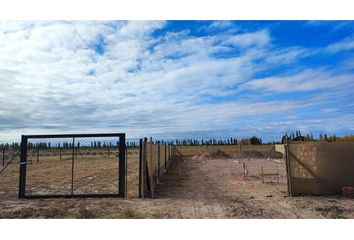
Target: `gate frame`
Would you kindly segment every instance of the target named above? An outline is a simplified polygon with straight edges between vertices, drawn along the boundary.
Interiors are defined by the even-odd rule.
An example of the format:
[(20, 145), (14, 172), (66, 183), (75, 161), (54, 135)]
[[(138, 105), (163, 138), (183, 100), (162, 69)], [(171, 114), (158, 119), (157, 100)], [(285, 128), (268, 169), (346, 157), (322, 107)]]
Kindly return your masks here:
[[(82, 198), (105, 197), (126, 197), (126, 155), (126, 151), (125, 133), (104, 133), (100, 134), (67, 134), (45, 135), (21, 135), (21, 153), (20, 164), (19, 187), (19, 199), (23, 199), (25, 198), (29, 199), (48, 198)], [(26, 180), (27, 158), (27, 151), (28, 139), (35, 139), (58, 138), (84, 138), (87, 137), (119, 137), (119, 155), (118, 159), (119, 163), (118, 182), (118, 194), (95, 194), (91, 193), (87, 194), (74, 194), (73, 191), (69, 194), (47, 194), (26, 195)], [(72, 182), (74, 177), (73, 172), (73, 166), (72, 169)]]

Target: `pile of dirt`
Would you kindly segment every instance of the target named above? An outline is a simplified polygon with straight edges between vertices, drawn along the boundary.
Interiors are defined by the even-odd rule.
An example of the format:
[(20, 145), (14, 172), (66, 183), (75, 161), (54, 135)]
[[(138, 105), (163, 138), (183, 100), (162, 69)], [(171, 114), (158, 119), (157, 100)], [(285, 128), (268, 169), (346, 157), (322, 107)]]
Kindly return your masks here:
[(192, 157), (193, 160), (197, 160), (197, 159), (201, 160), (216, 159), (226, 159), (230, 158), (230, 156), (224, 152), (219, 149), (216, 149), (218, 150), (202, 153), (204, 154), (197, 155)]

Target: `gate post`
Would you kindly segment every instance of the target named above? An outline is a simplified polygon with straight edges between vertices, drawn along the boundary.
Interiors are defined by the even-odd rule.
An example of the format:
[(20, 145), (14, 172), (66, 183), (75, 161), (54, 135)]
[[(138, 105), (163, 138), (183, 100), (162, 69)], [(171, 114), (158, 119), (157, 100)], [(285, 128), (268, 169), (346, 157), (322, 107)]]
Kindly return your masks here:
[(125, 177), (126, 173), (125, 152), (126, 148), (125, 139), (125, 134), (121, 134), (119, 137), (119, 184), (119, 190), (118, 195), (121, 197), (125, 197), (126, 193), (125, 188), (126, 184), (125, 183), (126, 179)]
[(20, 165), (20, 169), (19, 188), (19, 198), (21, 199), (25, 197), (26, 178), (26, 173), (27, 155), (27, 148), (28, 140), (27, 136), (23, 135), (21, 137), (21, 152)]

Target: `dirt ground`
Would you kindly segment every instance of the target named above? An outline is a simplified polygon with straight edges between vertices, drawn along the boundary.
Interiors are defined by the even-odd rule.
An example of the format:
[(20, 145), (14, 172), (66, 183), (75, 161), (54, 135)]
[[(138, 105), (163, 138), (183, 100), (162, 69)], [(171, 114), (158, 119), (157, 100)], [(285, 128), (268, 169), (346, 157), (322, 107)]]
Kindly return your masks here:
[[(288, 197), (287, 192), (285, 168), (285, 164), (282, 159), (260, 158), (210, 159), (204, 161), (175, 161), (170, 171), (165, 175), (161, 177), (154, 199), (137, 199), (137, 182), (135, 174), (137, 165), (137, 154), (134, 150), (128, 154), (128, 174), (130, 170), (130, 179), (128, 176), (128, 197), (124, 199), (120, 198), (80, 199), (59, 199), (21, 200), (17, 199), (18, 183), (18, 164), (11, 164), (0, 177), (0, 218), (354, 218), (354, 199), (341, 196), (325, 196)], [(102, 169), (98, 165), (90, 164), (90, 169), (86, 164), (77, 169), (82, 169), (80, 177), (83, 185), (92, 185), (93, 175), (97, 178), (106, 181), (107, 177)], [(54, 169), (38, 167), (33, 163), (32, 183), (45, 179), (47, 183), (40, 191), (53, 185), (48, 175)], [(279, 184), (274, 177), (266, 177), (263, 184), (260, 175), (262, 166), (264, 173), (275, 173), (278, 166), (279, 174)], [(244, 177), (244, 164), (247, 169), (247, 176)], [(60, 167), (56, 163), (52, 166)], [(106, 186), (108, 190), (112, 186)], [(57, 172), (60, 180), (60, 173)], [(100, 177), (101, 172), (104, 176)]]

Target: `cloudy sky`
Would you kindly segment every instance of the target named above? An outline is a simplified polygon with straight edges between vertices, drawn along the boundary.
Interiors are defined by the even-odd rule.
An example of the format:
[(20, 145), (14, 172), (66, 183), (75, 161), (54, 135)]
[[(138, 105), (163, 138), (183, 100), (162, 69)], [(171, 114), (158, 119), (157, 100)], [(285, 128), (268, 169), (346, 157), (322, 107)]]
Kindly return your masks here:
[(279, 140), (282, 134), (299, 129), (304, 133), (311, 132), (315, 134), (321, 132), (334, 133), (338, 135), (354, 133), (354, 21), (165, 21), (115, 21), (111, 22), (89, 21), (59, 21), (17, 22), (1, 21), (0, 29), (0, 141), (19, 140), (20, 134), (67, 133), (126, 132), (129, 139), (144, 136), (181, 138), (186, 137), (245, 137), (255, 135), (267, 140)]

